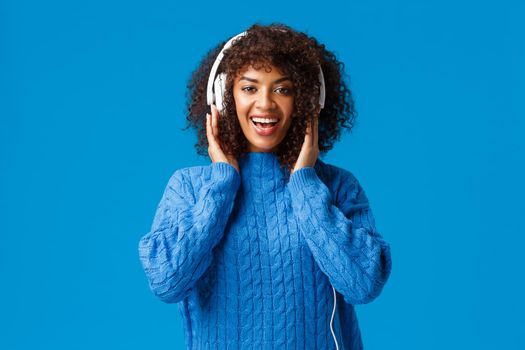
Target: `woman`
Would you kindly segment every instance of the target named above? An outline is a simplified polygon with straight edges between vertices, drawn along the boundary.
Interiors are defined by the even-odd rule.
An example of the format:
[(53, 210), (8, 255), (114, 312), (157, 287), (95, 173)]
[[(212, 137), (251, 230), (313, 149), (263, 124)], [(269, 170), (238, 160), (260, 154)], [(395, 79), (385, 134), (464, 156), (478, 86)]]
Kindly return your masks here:
[(343, 127), (352, 129), (355, 113), (351, 93), (342, 78), (343, 66), (332, 53), (314, 39), (283, 25), (254, 25), (245, 32), (211, 50), (194, 73), (189, 85), (188, 116), (189, 125), (197, 129), (199, 140), (197, 151), (202, 155), (206, 148), (212, 161), (210, 165), (178, 169), (171, 177), (157, 209), (150, 232), (141, 239), (139, 245), (140, 258), (153, 293), (166, 303), (178, 303), (184, 324), (187, 349), (261, 348), (284, 349), (362, 349), (361, 337), (353, 305), (370, 302), (379, 295), (390, 274), (391, 266), (390, 248), (377, 231), (367, 197), (356, 178), (348, 171), (320, 160), (318, 156), (332, 148)]

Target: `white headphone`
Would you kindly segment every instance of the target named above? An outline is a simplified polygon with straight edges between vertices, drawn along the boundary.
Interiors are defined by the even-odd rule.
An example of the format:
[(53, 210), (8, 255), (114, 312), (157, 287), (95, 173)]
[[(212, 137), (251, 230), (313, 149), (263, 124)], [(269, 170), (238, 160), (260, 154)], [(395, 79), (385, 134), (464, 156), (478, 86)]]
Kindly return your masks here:
[[(207, 103), (210, 107), (215, 102), (216, 105), (219, 112), (221, 112), (225, 109), (224, 102), (224, 93), (226, 90), (226, 80), (227, 76), (224, 72), (216, 76), (217, 70), (224, 55), (224, 51), (229, 48), (234, 40), (247, 34), (246, 30), (227, 41), (215, 60), (209, 75), (207, 86)], [(324, 108), (325, 98), (326, 94), (324, 76), (320, 65), (318, 63), (319, 70), (318, 79), (319, 77), (320, 86), (319, 105), (321, 109)], [(333, 328), (333, 321), (336, 309), (336, 292), (334, 287), (332, 285), (334, 304), (330, 322), (330, 328), (337, 350), (339, 349), (338, 343)]]
[[(220, 113), (225, 109), (224, 100), (224, 93), (226, 90), (226, 79), (227, 77), (225, 73), (221, 73), (217, 75), (217, 70), (223, 58), (225, 50), (229, 48), (234, 40), (247, 34), (247, 32), (245, 31), (231, 38), (224, 46), (217, 56), (210, 72), (207, 85), (207, 103), (210, 107), (215, 101), (215, 103)], [(326, 94), (324, 77), (320, 64), (319, 67), (319, 74), (318, 74), (320, 85), (319, 105), (321, 109), (324, 108), (325, 98)]]

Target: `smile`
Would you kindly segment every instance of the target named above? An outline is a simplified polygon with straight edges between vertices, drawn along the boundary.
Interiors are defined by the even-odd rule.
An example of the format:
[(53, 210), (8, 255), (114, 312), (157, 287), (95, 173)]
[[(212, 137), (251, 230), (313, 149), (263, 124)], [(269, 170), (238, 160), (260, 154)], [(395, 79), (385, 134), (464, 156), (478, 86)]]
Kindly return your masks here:
[(268, 136), (273, 134), (278, 128), (279, 118), (271, 117), (267, 117), (253, 116), (250, 117), (251, 123), (255, 130), (258, 135), (264, 136)]

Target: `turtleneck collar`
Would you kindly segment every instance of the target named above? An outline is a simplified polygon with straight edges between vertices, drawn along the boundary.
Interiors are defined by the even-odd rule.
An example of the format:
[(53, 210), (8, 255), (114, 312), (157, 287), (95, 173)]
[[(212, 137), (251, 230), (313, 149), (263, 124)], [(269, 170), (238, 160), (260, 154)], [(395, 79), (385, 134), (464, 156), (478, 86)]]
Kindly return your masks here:
[(246, 152), (240, 157), (239, 158), (239, 162), (243, 162), (245, 164), (250, 164), (254, 162), (269, 161), (278, 160), (277, 155), (275, 152)]
[(287, 175), (287, 171), (279, 166), (280, 165), (277, 154), (274, 152), (247, 152), (240, 157), (239, 156), (238, 161), (241, 173), (242, 180), (245, 181), (251, 182), (263, 180), (268, 181), (275, 181), (280, 182), (286, 179)]
[[(280, 165), (277, 154), (274, 152), (245, 152), (242, 156), (238, 158), (238, 161), (241, 173), (241, 177), (243, 181), (253, 182), (257, 182), (261, 180), (270, 181), (274, 181), (284, 183), (288, 181), (290, 176), (289, 171)], [(321, 166), (322, 161), (318, 158), (314, 167), (318, 170)]]

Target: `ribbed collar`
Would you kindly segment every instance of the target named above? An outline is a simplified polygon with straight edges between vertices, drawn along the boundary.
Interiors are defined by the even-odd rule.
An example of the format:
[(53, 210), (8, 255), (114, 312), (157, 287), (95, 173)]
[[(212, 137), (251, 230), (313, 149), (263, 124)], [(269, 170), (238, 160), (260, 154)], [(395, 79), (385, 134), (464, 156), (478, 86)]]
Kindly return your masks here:
[(244, 183), (246, 181), (251, 183), (258, 182), (262, 180), (267, 181), (283, 183), (287, 175), (286, 170), (282, 169), (278, 160), (277, 154), (273, 152), (246, 152), (243, 156), (238, 159), (240, 170), (241, 168), (241, 176)]
[(248, 166), (261, 163), (261, 162), (265, 162), (273, 164), (273, 163), (278, 162), (277, 154), (274, 152), (245, 152), (242, 157), (239, 157), (239, 163), (243, 162), (243, 164)]
[[(288, 170), (281, 167), (276, 152), (246, 152), (243, 157), (239, 157), (238, 161), (241, 172), (241, 177), (243, 182), (258, 186), (262, 183), (266, 182), (270, 182), (276, 185), (283, 185), (288, 182), (290, 176)], [(315, 165), (316, 171), (321, 169), (323, 162), (318, 158)]]

